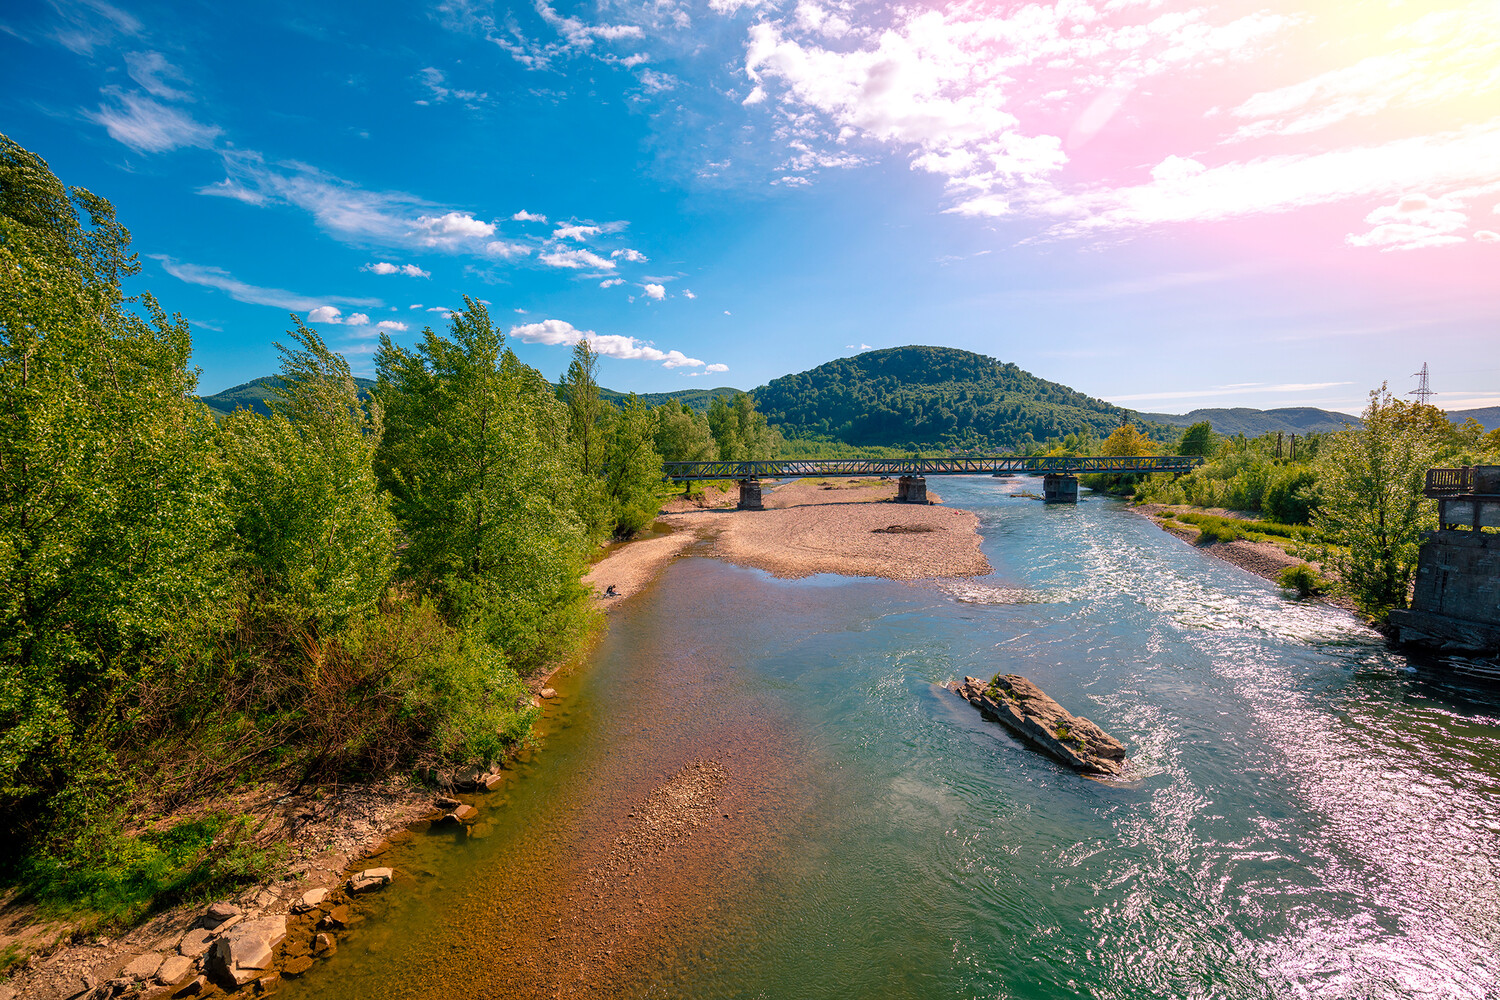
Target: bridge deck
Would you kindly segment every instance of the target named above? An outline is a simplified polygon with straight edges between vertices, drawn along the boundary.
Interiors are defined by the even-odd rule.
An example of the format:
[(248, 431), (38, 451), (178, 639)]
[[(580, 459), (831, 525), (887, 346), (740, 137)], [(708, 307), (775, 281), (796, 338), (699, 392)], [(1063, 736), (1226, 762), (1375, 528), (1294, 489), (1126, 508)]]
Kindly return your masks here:
[(921, 459), (842, 459), (778, 460), (747, 462), (668, 462), (663, 465), (664, 480), (741, 480), (816, 477), (845, 478), (885, 476), (980, 475), (999, 473), (1069, 474), (1144, 472), (1188, 472), (1203, 461), (1197, 456), (1138, 456), (1071, 458), (1012, 456), (972, 457)]

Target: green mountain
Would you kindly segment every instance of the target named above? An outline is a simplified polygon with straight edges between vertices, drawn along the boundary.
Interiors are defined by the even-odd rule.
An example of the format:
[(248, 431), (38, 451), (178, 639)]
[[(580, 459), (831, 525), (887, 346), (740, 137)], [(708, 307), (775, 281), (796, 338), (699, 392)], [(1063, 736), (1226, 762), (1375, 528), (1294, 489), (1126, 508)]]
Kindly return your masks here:
[(1500, 428), (1500, 407), (1486, 407), (1482, 408), (1456, 411), (1448, 411), (1448, 418), (1456, 424), (1461, 424), (1470, 418), (1476, 419), (1489, 431)]
[(1290, 407), (1265, 410), (1250, 408), (1214, 408), (1196, 409), (1186, 414), (1141, 413), (1143, 419), (1181, 428), (1203, 421), (1209, 421), (1215, 432), (1230, 436), (1241, 434), (1253, 438), (1268, 433), (1307, 434), (1342, 430), (1345, 424), (1360, 425), (1360, 418), (1351, 415), (1309, 407)]
[[(1136, 414), (983, 355), (944, 347), (912, 346), (873, 351), (831, 361), (808, 371), (779, 378), (753, 392), (759, 410), (788, 437), (834, 440), (854, 445), (915, 446), (948, 449), (1022, 450), (1069, 433), (1088, 431), (1100, 439), (1124, 422), (1137, 420)], [(1169, 428), (1145, 427), (1161, 436), (1175, 435)]]
[[(281, 384), (280, 376), (268, 376), (225, 389), (216, 394), (200, 397), (218, 420), (239, 408), (251, 409), (263, 415), (269, 415), (270, 411), (265, 401), (270, 394), (270, 388)], [(354, 381), (364, 396), (375, 384), (374, 380), (356, 377)]]

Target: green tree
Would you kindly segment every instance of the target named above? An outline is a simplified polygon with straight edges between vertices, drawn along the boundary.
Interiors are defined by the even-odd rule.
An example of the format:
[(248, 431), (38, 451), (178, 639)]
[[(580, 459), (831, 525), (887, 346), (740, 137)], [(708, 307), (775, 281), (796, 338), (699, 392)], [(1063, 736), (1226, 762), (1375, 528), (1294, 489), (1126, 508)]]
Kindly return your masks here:
[(1177, 449), (1177, 454), (1185, 456), (1202, 456), (1207, 457), (1213, 455), (1217, 449), (1218, 439), (1209, 421), (1200, 421), (1185, 429)]
[(1393, 398), (1384, 385), (1372, 392), (1360, 426), (1331, 435), (1321, 444), (1318, 483), (1322, 500), (1312, 522), (1332, 545), (1328, 557), (1340, 578), (1340, 586), (1364, 612), (1381, 619), (1392, 609), (1406, 606), (1422, 532), (1435, 527), (1435, 510), (1421, 496), (1427, 469), (1431, 466), (1439, 443), (1433, 439), (1442, 426), (1432, 418), (1444, 416), (1436, 408)]
[(706, 416), (693, 410), (685, 404), (669, 402), (653, 409), (655, 424), (654, 447), (663, 460), (671, 462), (691, 462), (714, 461), (718, 459), (718, 448)]
[(465, 297), (465, 308), (452, 316), (448, 338), (427, 329), (415, 350), (400, 347), (384, 335), (376, 355), (377, 397), (385, 408), (385, 437), (376, 457), (377, 472), (392, 497), (392, 508), (407, 544), (401, 554), (401, 574), (418, 592), (433, 597), (448, 620), (502, 650), (513, 663), (529, 668), (568, 641), (586, 611), (579, 576), (588, 539), (577, 507), (580, 487), (570, 448), (568, 410), (544, 377), (515, 358), (481, 303)]
[(659, 508), (658, 494), (661, 487), (662, 459), (655, 450), (653, 440), (655, 423), (648, 409), (633, 392), (610, 421), (609, 448), (606, 466), (606, 492), (613, 510), (615, 534), (627, 537), (649, 524), (655, 517)]
[(149, 295), (127, 300), (119, 282), (139, 269), (110, 203), (80, 188), (65, 189), (42, 160), (0, 135), (0, 821), (9, 830), (35, 829), (40, 822), (59, 835), (72, 819), (105, 803), (120, 789), (112, 751), (134, 732), (142, 685), (156, 682), (195, 658), (200, 639), (220, 623), (228, 607), (221, 569), (226, 520), (211, 455), (214, 432), (209, 412), (193, 397), (197, 374), (191, 367), (188, 325), (166, 315)]
[(586, 340), (580, 340), (574, 347), (572, 360), (562, 382), (563, 398), (567, 401), (569, 412), (569, 434), (577, 449), (580, 471), (585, 476), (593, 476), (599, 472), (603, 463), (602, 447), (599, 441), (599, 426), (605, 405), (601, 400), (597, 379), (598, 357)]
[(766, 418), (756, 410), (754, 401), (748, 394), (738, 393), (732, 404), (724, 402), (723, 397), (714, 397), (708, 412), (708, 421), (721, 461), (754, 461), (768, 459), (774, 455), (780, 444), (780, 434), (768, 425)]
[(251, 584), (250, 609), (278, 622), (277, 633), (307, 629), (324, 636), (342, 630), (352, 619), (373, 610), (389, 581), (395, 565), (395, 521), (374, 474), (373, 459), (383, 431), (379, 403), (362, 401), (345, 359), (329, 350), (320, 336), (293, 316), (295, 348), (277, 345), (283, 359), (282, 380), (269, 402), (273, 415), (266, 419), (247, 409), (236, 410), (223, 423), (227, 476), (242, 564)]

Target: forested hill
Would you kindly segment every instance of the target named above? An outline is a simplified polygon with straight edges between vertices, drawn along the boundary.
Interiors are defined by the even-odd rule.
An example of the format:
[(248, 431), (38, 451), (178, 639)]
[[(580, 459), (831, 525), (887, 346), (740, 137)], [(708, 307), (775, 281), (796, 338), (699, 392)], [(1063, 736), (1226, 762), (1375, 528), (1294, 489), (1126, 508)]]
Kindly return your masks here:
[(1043, 442), (1086, 431), (1100, 439), (1136, 415), (1111, 404), (1035, 376), (1010, 363), (966, 351), (942, 347), (910, 346), (873, 351), (834, 360), (805, 372), (784, 376), (753, 392), (758, 409), (788, 437), (827, 439), (852, 444), (1025, 451)]

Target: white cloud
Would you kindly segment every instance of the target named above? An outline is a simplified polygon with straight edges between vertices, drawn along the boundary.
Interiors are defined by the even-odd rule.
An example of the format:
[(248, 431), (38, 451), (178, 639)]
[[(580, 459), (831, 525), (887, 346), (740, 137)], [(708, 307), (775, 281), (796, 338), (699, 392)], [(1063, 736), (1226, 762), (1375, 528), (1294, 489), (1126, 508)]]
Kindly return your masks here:
[(670, 74), (650, 69), (644, 69), (639, 76), (644, 89), (649, 94), (659, 94), (675, 89), (680, 82), (677, 78)]
[(531, 248), (525, 244), (517, 242), (493, 241), (485, 244), (484, 251), (487, 256), (496, 257), (503, 259), (510, 259), (515, 257), (526, 256), (531, 253)]
[(376, 329), (398, 332), (406, 332), (409, 328), (407, 323), (398, 321), (389, 320), (382, 320), (376, 324)]
[[(488, 93), (447, 87), (446, 74), (434, 67), (426, 67), (419, 72), (422, 82), (435, 102), (442, 103), (451, 98), (463, 103), (471, 109), (476, 109), (488, 99)], [(426, 100), (417, 102), (421, 104), (428, 104)]]
[(665, 299), (665, 289), (663, 285), (654, 283), (647, 283), (642, 286), (645, 294), (649, 298), (658, 301)]
[(380, 275), (400, 274), (412, 277), (429, 278), (431, 273), (411, 264), (399, 265), (388, 262), (376, 262), (363, 265), (361, 270), (367, 271)]
[(548, 266), (567, 269), (583, 269), (614, 270), (616, 266), (614, 262), (584, 249), (563, 249), (541, 254), (539, 259)]
[(112, 138), (140, 153), (164, 152), (183, 147), (210, 148), (222, 131), (217, 127), (200, 123), (181, 110), (167, 106), (138, 91), (123, 92), (116, 88), (106, 88), (101, 92), (113, 101), (112, 105), (101, 104), (97, 112), (85, 112), (85, 117), (105, 127)]
[(666, 368), (692, 367), (705, 369), (705, 362), (689, 357), (676, 350), (662, 351), (634, 338), (620, 335), (600, 335), (592, 331), (579, 330), (563, 320), (549, 319), (541, 322), (514, 326), (509, 334), (527, 343), (537, 343), (552, 346), (572, 346), (582, 341), (587, 342), (596, 353), (609, 357), (625, 360), (645, 360), (659, 362)]
[(691, 300), (697, 297), (695, 293), (688, 289), (684, 288), (681, 294), (686, 298)]
[(451, 211), (439, 216), (419, 216), (416, 221), (416, 228), (421, 235), (420, 239), (427, 245), (437, 247), (450, 247), (464, 241), (488, 238), (494, 234), (496, 226), (478, 219), (468, 213)]
[(705, 373), (721, 373), (729, 370), (729, 366), (725, 364), (716, 363), (707, 365), (705, 368)]
[(1456, 231), (1467, 227), (1468, 219), (1461, 203), (1451, 198), (1433, 198), (1423, 193), (1409, 193), (1392, 205), (1379, 207), (1368, 214), (1363, 221), (1375, 227), (1363, 235), (1350, 234), (1345, 240), (1349, 245), (1359, 247), (1377, 247), (1383, 252), (1418, 249), (1464, 242)]
[(600, 288), (605, 289), (619, 285), (624, 284), (624, 279), (616, 277), (603, 280), (598, 284)]
[(142, 31), (141, 22), (132, 15), (101, 0), (54, 0), (52, 6), (61, 20), (52, 37), (75, 54), (88, 56), (92, 54), (95, 47), (110, 45), (118, 35), (133, 36)]
[(181, 70), (168, 62), (162, 54), (154, 51), (125, 53), (124, 57), (128, 73), (132, 79), (154, 97), (174, 101), (192, 101), (191, 92), (171, 86), (168, 80), (183, 84), (189, 82)]
[(221, 268), (183, 263), (162, 255), (152, 255), (152, 259), (159, 261), (166, 272), (182, 281), (223, 291), (238, 301), (252, 304), (272, 306), (292, 312), (303, 312), (329, 302), (338, 302), (348, 306), (377, 307), (384, 305), (380, 299), (351, 297), (308, 296), (284, 290), (251, 285), (234, 278), (230, 273)]
[(1488, 230), (1479, 230), (1474, 233), (1473, 238), (1478, 242), (1500, 242), (1500, 233)]
[(525, 210), (519, 210), (511, 216), (512, 221), (546, 223), (548, 218), (544, 215), (531, 213)]
[(647, 256), (637, 250), (628, 248), (624, 249), (618, 249), (611, 252), (611, 257), (624, 260), (629, 262), (640, 263), (649, 262)]
[[(367, 327), (372, 325), (370, 318), (367, 314), (357, 312), (344, 317), (340, 308), (324, 305), (308, 311), (307, 322), (317, 324), (340, 325)], [(380, 328), (406, 329), (405, 324), (389, 321), (381, 321)]]
[(553, 239), (571, 239), (579, 241), (583, 241), (592, 236), (597, 235), (602, 231), (599, 226), (571, 224), (554, 229)]
[(709, 5), (716, 12), (726, 16), (733, 16), (743, 9), (753, 10), (762, 6), (767, 0), (710, 0)]

